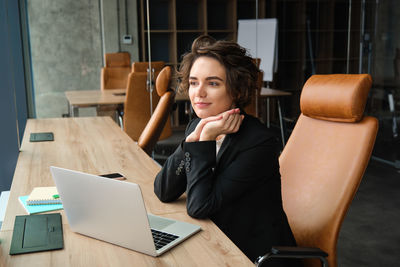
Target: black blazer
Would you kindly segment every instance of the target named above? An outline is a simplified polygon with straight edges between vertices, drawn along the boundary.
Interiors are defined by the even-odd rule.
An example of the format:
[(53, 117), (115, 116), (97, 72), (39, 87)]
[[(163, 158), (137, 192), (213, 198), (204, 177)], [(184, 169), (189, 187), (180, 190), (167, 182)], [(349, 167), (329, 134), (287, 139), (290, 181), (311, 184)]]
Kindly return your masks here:
[[(154, 190), (159, 199), (164, 202), (174, 201), (186, 191), (187, 197), (187, 211), (190, 216), (197, 218), (210, 218), (252, 261), (269, 251), (272, 245), (296, 245), (282, 206), (281, 195), (281, 187), (278, 158), (279, 152), (277, 140), (265, 126), (257, 119), (246, 114), (238, 133), (226, 135), (218, 154), (216, 155), (216, 141), (188, 142), (183, 142), (168, 159), (154, 180)], [(195, 119), (189, 123), (185, 135), (192, 133), (200, 119)]]

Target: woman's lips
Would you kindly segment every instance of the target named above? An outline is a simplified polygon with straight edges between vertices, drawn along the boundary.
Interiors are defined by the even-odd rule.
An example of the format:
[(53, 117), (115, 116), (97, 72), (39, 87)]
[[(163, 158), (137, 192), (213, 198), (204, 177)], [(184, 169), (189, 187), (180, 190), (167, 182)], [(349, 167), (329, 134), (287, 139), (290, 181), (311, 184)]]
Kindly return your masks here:
[(200, 102), (196, 102), (198, 103), (195, 103), (195, 106), (198, 108), (203, 109), (201, 108), (206, 108), (210, 105), (212, 104), (210, 103)]

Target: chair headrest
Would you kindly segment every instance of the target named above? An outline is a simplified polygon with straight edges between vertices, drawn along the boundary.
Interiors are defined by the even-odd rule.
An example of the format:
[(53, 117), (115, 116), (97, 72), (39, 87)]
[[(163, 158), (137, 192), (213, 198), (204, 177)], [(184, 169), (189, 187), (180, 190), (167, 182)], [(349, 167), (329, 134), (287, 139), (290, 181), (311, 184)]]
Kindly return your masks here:
[(367, 97), (373, 80), (369, 74), (332, 74), (330, 75), (314, 75), (309, 78), (305, 84), (301, 93), (300, 104), (301, 112), (308, 117), (324, 120), (342, 122), (356, 122), (362, 119)]
[[(149, 62), (133, 62), (132, 65), (132, 72), (147, 72), (147, 71), (149, 67)], [(151, 64), (152, 68), (156, 71), (155, 72), (161, 71), (161, 69), (165, 66), (165, 62), (163, 61), (152, 61)]]
[(127, 52), (121, 52), (117, 53), (109, 53), (105, 54), (105, 65), (108, 67), (130, 67), (130, 54)]
[(169, 88), (172, 72), (171, 71), (171, 67), (169, 66), (167, 66), (162, 69), (157, 77), (156, 82), (156, 89), (159, 96), (162, 96)]

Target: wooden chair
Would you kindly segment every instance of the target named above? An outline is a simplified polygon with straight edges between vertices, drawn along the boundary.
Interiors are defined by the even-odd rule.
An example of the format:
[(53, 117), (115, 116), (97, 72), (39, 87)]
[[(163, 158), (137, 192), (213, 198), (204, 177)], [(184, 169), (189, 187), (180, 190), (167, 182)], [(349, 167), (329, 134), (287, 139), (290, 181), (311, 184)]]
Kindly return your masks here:
[[(149, 93), (146, 88), (147, 78), (147, 72), (130, 72), (128, 79), (128, 83), (125, 102), (124, 104), (123, 127), (124, 131), (135, 141), (137, 141), (145, 128), (151, 117), (150, 108), (150, 98)], [(159, 80), (170, 80), (171, 71), (170, 67), (165, 67), (160, 73), (156, 73), (157, 77), (156, 84), (160, 84)], [(164, 139), (168, 137), (172, 134), (170, 119), (169, 117), (162, 133), (160, 139)], [(155, 110), (160, 98), (157, 92), (157, 88), (152, 93), (152, 110)]]
[[(157, 106), (145, 128), (139, 137), (138, 144), (147, 154), (151, 156), (153, 151), (154, 147), (159, 139), (163, 130), (166, 125), (170, 124), (169, 120), (172, 109), (174, 102), (175, 92), (170, 88), (171, 74), (171, 68), (167, 66), (160, 73), (157, 79), (156, 84), (156, 89), (158, 94), (160, 98), (158, 102)], [(169, 126), (168, 128), (170, 132), (169, 135), (173, 134)]]
[[(293, 248), (280, 247), (272, 248), (271, 252), (256, 261), (257, 267), (269, 257), (317, 258), (333, 267), (337, 266), (336, 249), (339, 231), (345, 215), (360, 183), (370, 158), (378, 128), (378, 122), (374, 117), (363, 116), (368, 93), (372, 83), (371, 77), (367, 74), (337, 74), (335, 75), (313, 75), (304, 85), (300, 100), (301, 114), (289, 139), (279, 159), (282, 185), (282, 196), (284, 209), (288, 217), (289, 223), (299, 247)], [(305, 266), (321, 266), (317, 259), (304, 260)]]
[(105, 54), (105, 67), (102, 68), (101, 73), (101, 90), (112, 89), (119, 89), (126, 88), (128, 76), (131, 71), (130, 54), (127, 52), (122, 52), (118, 53), (109, 53)]

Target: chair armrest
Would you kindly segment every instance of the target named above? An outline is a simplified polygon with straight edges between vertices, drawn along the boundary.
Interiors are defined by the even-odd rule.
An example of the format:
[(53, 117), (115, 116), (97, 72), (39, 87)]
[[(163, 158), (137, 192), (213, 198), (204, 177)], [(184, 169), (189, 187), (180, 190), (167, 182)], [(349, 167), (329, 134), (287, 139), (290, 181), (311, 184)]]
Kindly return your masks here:
[(278, 247), (272, 247), (270, 252), (263, 256), (258, 257), (255, 262), (254, 262), (256, 266), (260, 266), (266, 260), (270, 258), (300, 258), (298, 259), (307, 258), (315, 258), (320, 259), (323, 267), (329, 267), (326, 257), (328, 257), (328, 254), (322, 250), (318, 248), (302, 247), (288, 247), (280, 246)]

